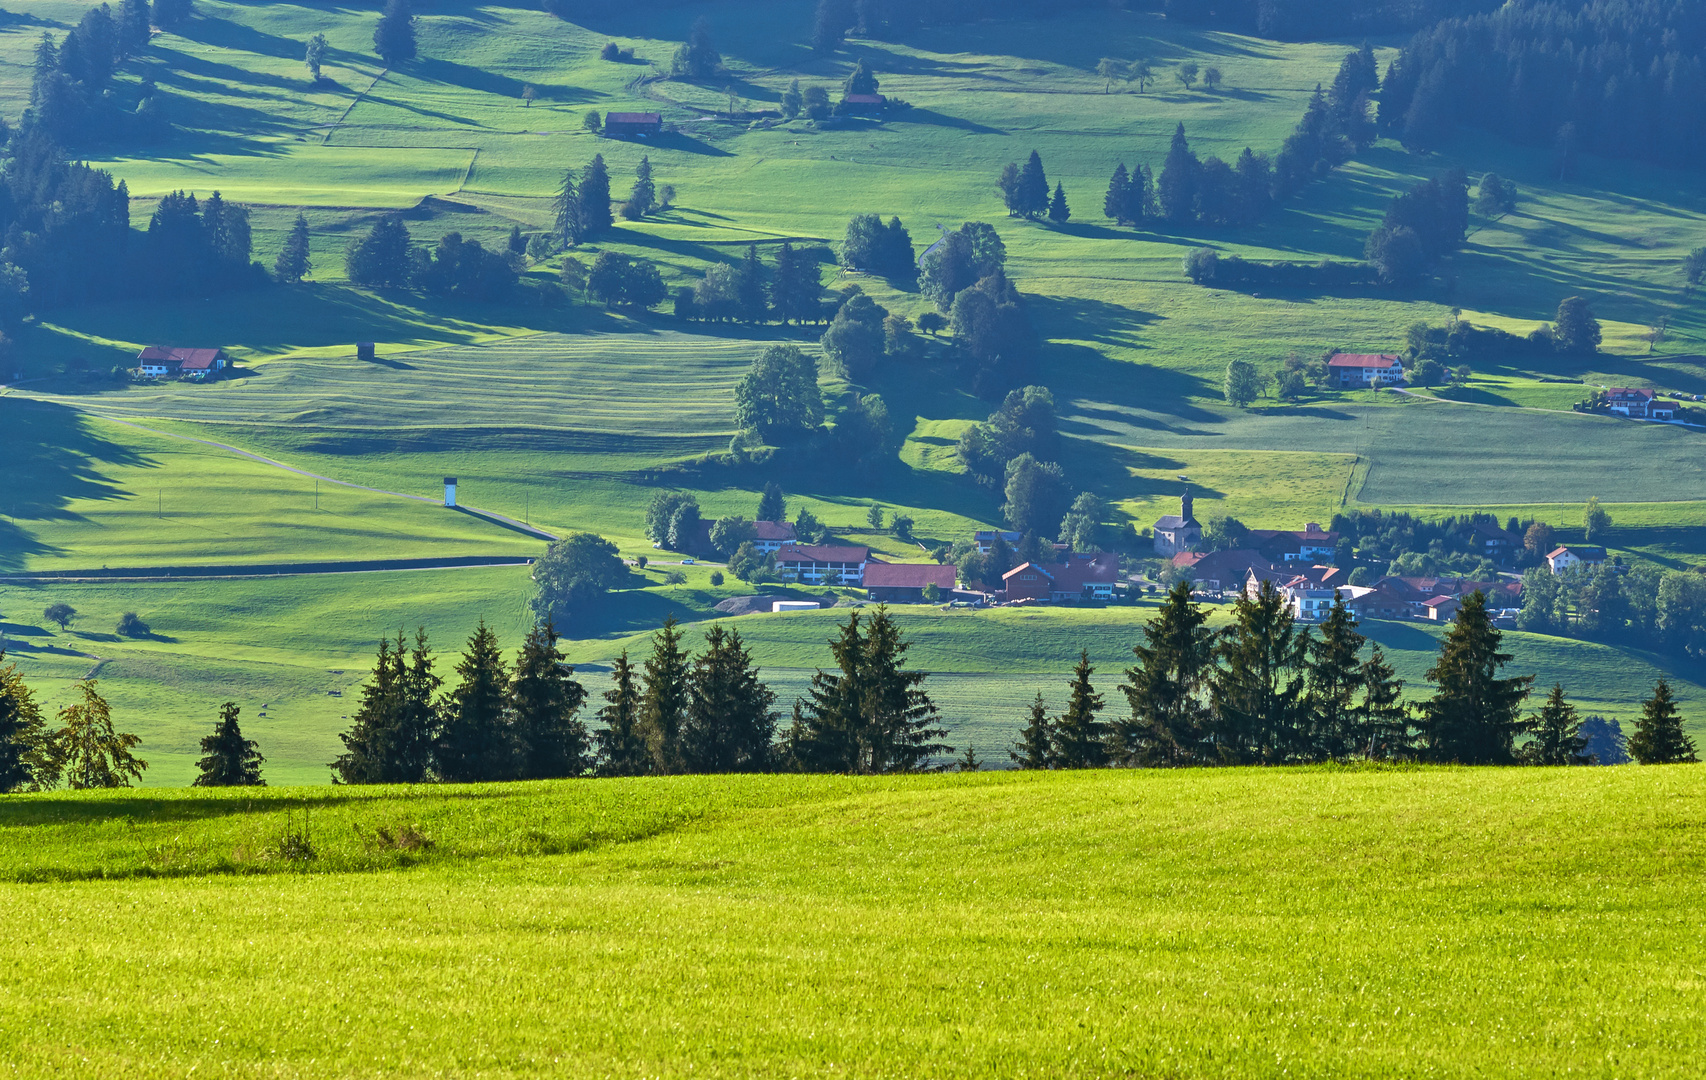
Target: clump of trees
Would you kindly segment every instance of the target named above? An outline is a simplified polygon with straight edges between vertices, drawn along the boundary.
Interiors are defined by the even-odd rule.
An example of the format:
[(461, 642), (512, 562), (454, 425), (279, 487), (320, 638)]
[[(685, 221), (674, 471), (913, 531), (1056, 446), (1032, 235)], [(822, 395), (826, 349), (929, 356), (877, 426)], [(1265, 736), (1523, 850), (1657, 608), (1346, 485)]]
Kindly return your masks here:
[(713, 265), (697, 285), (677, 291), (675, 313), (681, 318), (715, 322), (762, 323), (773, 319), (780, 322), (819, 323), (831, 318), (837, 308), (826, 308), (819, 257), (813, 249), (798, 249), (786, 242), (778, 249), (773, 264), (767, 268), (755, 245), (750, 245), (740, 263), (732, 267), (725, 264)]
[(416, 288), (434, 295), (490, 301), (505, 299), (519, 280), (522, 257), (514, 252), (489, 251), (477, 240), (465, 240), (458, 231), (445, 234), (433, 249), (416, 248), (405, 222), (394, 214), (376, 221), (366, 234), (352, 239), (345, 251), (345, 271), (352, 283), (374, 288)]
[(512, 666), (506, 664), (494, 635), (481, 623), (457, 664), (455, 685), (445, 692), (423, 629), (413, 640), (383, 641), (359, 710), (343, 739), (347, 750), (331, 767), (341, 783), (493, 781), (592, 775), (618, 776), (777, 771), (884, 773), (920, 770), (953, 749), (938, 742), (937, 711), (923, 687), (926, 674), (907, 669), (903, 636), (883, 607), (870, 616), (853, 613), (832, 646), (836, 670), (817, 673), (807, 697), (795, 703), (791, 726), (777, 738), (776, 695), (763, 682), (739, 633), (713, 624), (697, 657), (684, 647), (684, 634), (671, 617), (652, 638), (650, 654), (638, 670), (625, 651), (615, 663), (594, 732), (579, 715), (589, 696), (561, 655), (552, 626), (540, 623), (529, 635)]
[(140, 743), (139, 736), (118, 731), (96, 681), (88, 678), (74, 685), (75, 700), (58, 711), (56, 728), (49, 725), (34, 694), (13, 663), (0, 668), (0, 793), (52, 790), (63, 784), (73, 790), (130, 787), (147, 768), (147, 763), (132, 753)]
[(376, 55), (390, 68), (415, 59), (417, 51), (414, 17), (409, 0), (388, 0), (374, 31), (373, 40)]
[(695, 21), (687, 39), (677, 50), (671, 60), (670, 71), (671, 77), (689, 80), (705, 80), (713, 77), (722, 69), (722, 58), (712, 43), (707, 20), (702, 17)]
[(843, 265), (856, 270), (877, 274), (901, 283), (909, 283), (917, 279), (917, 266), (914, 261), (911, 237), (898, 217), (892, 217), (885, 227), (877, 214), (861, 214), (849, 220), (841, 252)]
[(932, 245), (920, 260), (919, 290), (934, 301), (940, 311), (947, 312), (955, 343), (963, 354), (973, 392), (989, 398), (1023, 381), (1034, 362), (1038, 341), (1023, 298), (1005, 274), (1006, 249), (995, 229), (983, 222), (967, 222)]
[(1420, 149), (1435, 148), (1459, 124), (1483, 128), (1520, 143), (1553, 147), (1555, 169), (1566, 174), (1578, 149), (1677, 166), (1696, 166), (1706, 159), (1706, 117), (1693, 104), (1706, 89), (1706, 72), (1701, 69), (1699, 43), (1706, 30), (1706, 13), (1688, 0), (1659, 0), (1641, 5), (1586, 4), (1541, 0), (1518, 5), (1487, 4), (1483, 13), (1455, 15), (1414, 36), (1392, 64), (1382, 89), (1379, 116), (1381, 129)]

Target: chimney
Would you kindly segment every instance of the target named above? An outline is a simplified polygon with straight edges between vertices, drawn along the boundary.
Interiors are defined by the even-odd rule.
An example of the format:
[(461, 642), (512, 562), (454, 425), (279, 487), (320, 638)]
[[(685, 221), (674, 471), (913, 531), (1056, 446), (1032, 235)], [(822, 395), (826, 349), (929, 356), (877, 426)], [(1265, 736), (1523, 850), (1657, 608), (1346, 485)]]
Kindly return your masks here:
[(444, 478), (444, 506), (451, 508), (457, 507), (456, 494), (456, 489), (457, 481), (455, 477), (448, 476)]

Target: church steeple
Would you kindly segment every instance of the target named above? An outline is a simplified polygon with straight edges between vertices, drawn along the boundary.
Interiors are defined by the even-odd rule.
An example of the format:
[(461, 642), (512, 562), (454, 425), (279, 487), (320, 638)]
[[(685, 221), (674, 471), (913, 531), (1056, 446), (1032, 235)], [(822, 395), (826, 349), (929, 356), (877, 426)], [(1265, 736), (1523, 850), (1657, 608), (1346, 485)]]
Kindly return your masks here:
[(1185, 522), (1189, 523), (1194, 521), (1193, 506), (1194, 500), (1187, 485), (1181, 497), (1182, 517)]

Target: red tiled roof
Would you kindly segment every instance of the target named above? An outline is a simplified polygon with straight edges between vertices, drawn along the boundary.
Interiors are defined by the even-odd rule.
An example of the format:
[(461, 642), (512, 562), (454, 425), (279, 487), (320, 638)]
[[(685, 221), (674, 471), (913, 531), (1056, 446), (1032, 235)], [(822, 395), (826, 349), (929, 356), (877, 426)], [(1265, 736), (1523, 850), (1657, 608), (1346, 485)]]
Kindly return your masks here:
[(1607, 392), (1607, 400), (1633, 400), (1648, 401), (1654, 398), (1654, 391), (1649, 389), (1631, 388), (1609, 388)]
[(862, 563), (868, 560), (869, 548), (864, 546), (837, 546), (825, 545), (803, 546), (785, 543), (777, 552), (775, 557), (777, 562), (811, 562)]
[(143, 349), (136, 358), (140, 361), (170, 362), (198, 368), (207, 368), (212, 366), (223, 350), (215, 348), (198, 348), (168, 347), (152, 345)]
[(933, 563), (901, 564), (869, 563), (866, 568), (863, 583), (865, 588), (921, 588), (932, 583), (944, 590), (952, 590), (958, 569), (952, 564), (937, 565)]
[(1329, 359), (1328, 367), (1374, 367), (1389, 368), (1398, 363), (1399, 357), (1394, 354), (1366, 354), (1338, 353)]

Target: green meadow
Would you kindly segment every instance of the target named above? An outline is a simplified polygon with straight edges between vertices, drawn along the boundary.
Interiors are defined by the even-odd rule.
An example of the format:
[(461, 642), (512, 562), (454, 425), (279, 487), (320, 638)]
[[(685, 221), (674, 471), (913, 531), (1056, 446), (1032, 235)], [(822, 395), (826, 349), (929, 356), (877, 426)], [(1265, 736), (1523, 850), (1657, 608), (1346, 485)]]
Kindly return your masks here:
[(1691, 1077), (1705, 1048), (1699, 1027), (1704, 781), (1698, 768), (1129, 771), (885, 778), (735, 777), (515, 784), (499, 789), (394, 789), (18, 796), (0, 806), (0, 919), (29, 957), (0, 975), (0, 1047), (20, 1075), (349, 1074), (872, 1076), (1090, 1076), (1324, 1077), (1418, 1075)]
[[(139, 227), (165, 192), (216, 190), (251, 207), (257, 259), (270, 264), (298, 211), (309, 220), (314, 269), (307, 284), (177, 302), (110, 304), (45, 312), (17, 338), (22, 382), (0, 392), (0, 456), (16, 467), (0, 491), (0, 573), (191, 567), (537, 556), (538, 536), (438, 505), (442, 476), (457, 475), (463, 503), (555, 533), (589, 529), (648, 556), (642, 510), (660, 489), (692, 490), (708, 515), (751, 513), (768, 478), (846, 538), (902, 559), (1000, 521), (1000, 499), (961, 476), (953, 443), (992, 407), (965, 391), (944, 340), (857, 388), (825, 375), (826, 394), (882, 393), (902, 444), (886, 473), (868, 479), (783, 455), (768, 471), (719, 463), (734, 428), (733, 387), (752, 357), (775, 341), (816, 349), (817, 328), (712, 326), (570, 304), (448, 302), (348, 285), (343, 247), (382, 216), (398, 212), (423, 244), (454, 230), (489, 245), (547, 227), (561, 174), (602, 152), (619, 198), (642, 154), (677, 195), (670, 210), (619, 225), (576, 256), (613, 251), (656, 261), (673, 288), (756, 245), (833, 248), (853, 213), (899, 214), (919, 247), (967, 219), (994, 222), (1045, 342), (1034, 377), (1057, 396), (1068, 476), (1107, 499), (1124, 527), (1173, 511), (1188, 477), (1201, 516), (1227, 512), (1259, 527), (1298, 527), (1352, 507), (1542, 517), (1571, 538), (1590, 495), (1611, 508), (1616, 553), (1684, 569), (1706, 561), (1706, 479), (1699, 431), (1575, 415), (1568, 406), (1598, 385), (1706, 392), (1701, 306), (1682, 281), (1681, 257), (1706, 235), (1706, 187), (1697, 175), (1590, 159), (1559, 181), (1548, 154), (1469, 134), (1425, 155), (1382, 141), (1247, 229), (1110, 227), (1099, 208), (1114, 163), (1159, 165), (1179, 122), (1199, 154), (1274, 153), (1353, 41), (1286, 43), (1182, 27), (1149, 12), (1074, 14), (926, 30), (899, 44), (854, 39), (832, 57), (811, 54), (800, 4), (717, 2), (561, 20), (533, 8), (448, 0), (420, 12), (420, 60), (385, 71), (370, 53), (375, 10), (329, 4), (198, 1), (197, 16), (120, 72), (121, 93), (146, 74), (159, 84), (176, 131), (162, 142), (88, 153), (128, 182)], [(513, 649), (528, 619), (525, 567), (161, 582), (0, 584), (7, 648), (59, 703), (73, 680), (93, 669), (150, 752), (149, 783), (182, 783), (219, 701), (239, 698), (280, 782), (320, 783), (378, 634), (425, 623), (448, 654), (483, 616)], [(1145, 611), (1138, 607), (1042, 614), (906, 612), (916, 662), (932, 671), (952, 727), (997, 762), (1035, 690), (1056, 696), (1073, 654), (1090, 648), (1111, 693)], [(1329, 392), (1237, 411), (1221, 400), (1227, 362), (1401, 347), (1406, 326), (1452, 315), (1526, 334), (1572, 293), (1590, 297), (1605, 327), (1605, 349), (1591, 360), (1493, 358), (1463, 386), (1404, 395)], [(1419, 291), (1245, 292), (1194, 287), (1180, 259), (1197, 245), (1269, 260), (1354, 259), (1393, 195), (1447, 167), (1500, 172), (1521, 191), (1515, 212), (1472, 223), (1470, 241)], [(692, 567), (678, 586), (656, 565), (567, 632), (589, 679), (671, 614), (698, 623), (745, 589)], [(1631, 650), (1512, 634), (1520, 669), (1563, 681), (1586, 709), (1626, 719), (1663, 664)], [(794, 79), (835, 88), (860, 59), (908, 106), (879, 122), (752, 124)], [(786, 703), (803, 690), (838, 613), (739, 620)], [(222, 345), (238, 362), (234, 377), (213, 385), (119, 386), (95, 377), (151, 343)], [(0, 114), (19, 117), (39, 33), (76, 22), (81, 2), (45, 0), (0, 26)], [(993, 182), (1002, 165), (1036, 148), (1074, 209), (1061, 226), (1006, 218)], [(1219, 66), (1220, 90), (1104, 83), (1093, 72), (1102, 55)], [(697, 15), (706, 14), (729, 74), (713, 86), (655, 78)], [(581, 127), (586, 110), (659, 109), (675, 131), (653, 140), (600, 139)], [(1436, 642), (1432, 629), (1371, 624), (1416, 688)], [(930, 306), (915, 292), (825, 264), (829, 287), (855, 285), (912, 318)], [(920, 547), (863, 525), (870, 503), (913, 516)], [(330, 39), (325, 80), (308, 82), (301, 46), (316, 31)], [(133, 609), (155, 626), (155, 638), (122, 641), (106, 631)], [(61, 597), (87, 614), (63, 634), (36, 613)], [(636, 63), (599, 60), (605, 41), (635, 49)], [(354, 342), (377, 342), (377, 362), (356, 360)], [(1693, 701), (1698, 672), (1670, 671)], [(1662, 318), (1668, 337), (1652, 346), (1641, 336)]]

